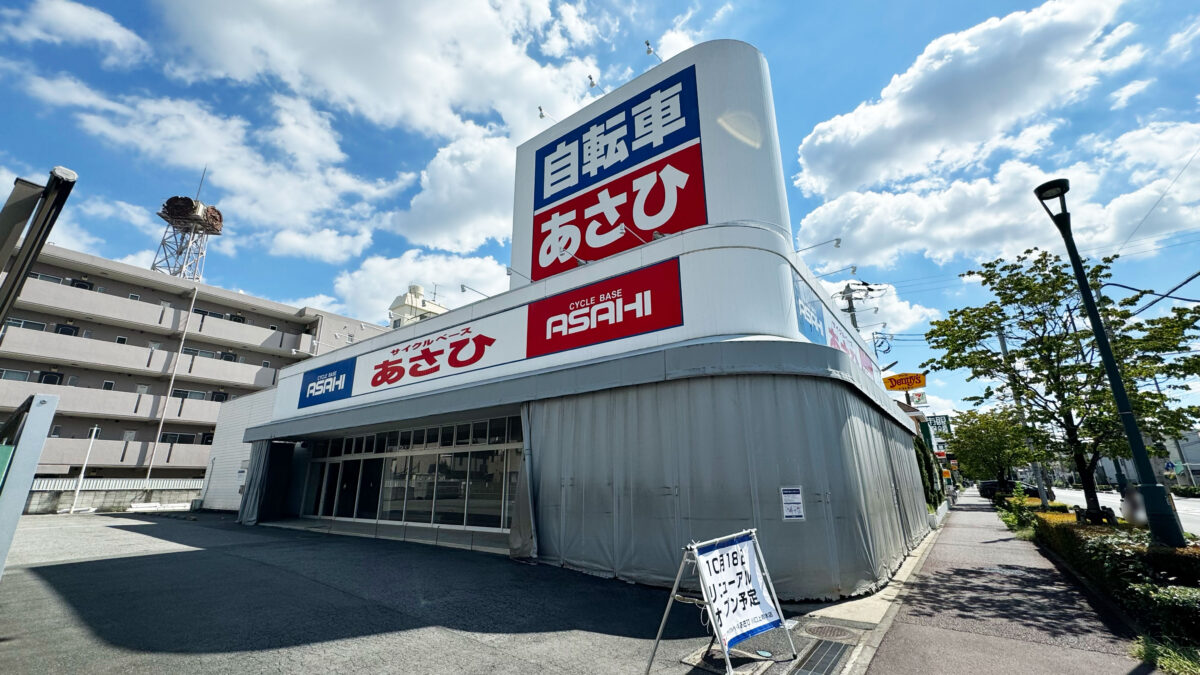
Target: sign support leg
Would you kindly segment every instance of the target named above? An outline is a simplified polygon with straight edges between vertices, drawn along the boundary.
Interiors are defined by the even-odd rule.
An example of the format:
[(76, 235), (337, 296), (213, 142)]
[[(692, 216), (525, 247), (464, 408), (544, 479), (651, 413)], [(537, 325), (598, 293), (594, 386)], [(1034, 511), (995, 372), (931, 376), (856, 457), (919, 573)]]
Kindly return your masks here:
[(679, 587), (684, 570), (690, 556), (690, 552), (684, 555), (672, 588), (669, 596), (669, 600), (663, 616), (645, 672), (646, 675), (649, 675), (655, 655), (665, 628), (674, 599)]
[(756, 556), (766, 582), (771, 594), (773, 603), (783, 625), (782, 626), (792, 651), (792, 659), (795, 660), (798, 656), (790, 631), (788, 627), (770, 575), (762, 555), (755, 530), (751, 530), (751, 536), (754, 542), (754, 547)]

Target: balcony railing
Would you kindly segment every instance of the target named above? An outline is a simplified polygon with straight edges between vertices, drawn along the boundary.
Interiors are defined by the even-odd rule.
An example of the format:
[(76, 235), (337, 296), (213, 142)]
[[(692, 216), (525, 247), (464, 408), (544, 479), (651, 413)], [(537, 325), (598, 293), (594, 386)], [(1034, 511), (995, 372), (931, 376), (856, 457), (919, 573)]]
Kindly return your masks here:
[[(134, 468), (148, 466), (154, 443), (150, 441), (98, 440), (93, 443), (90, 457), (87, 457), (89, 467), (111, 467)], [(211, 447), (207, 445), (160, 442), (154, 460), (154, 467), (171, 468), (206, 469)], [(87, 453), (88, 438), (47, 438), (39, 461), (40, 465), (81, 466)]]
[(91, 417), (143, 421), (157, 421), (165, 408), (167, 421), (214, 427), (221, 404), (209, 401), (123, 392), (81, 387), (3, 380), (0, 384), (0, 409), (9, 410), (18, 406), (30, 395), (38, 393), (54, 394), (60, 397), (58, 413), (68, 416)]

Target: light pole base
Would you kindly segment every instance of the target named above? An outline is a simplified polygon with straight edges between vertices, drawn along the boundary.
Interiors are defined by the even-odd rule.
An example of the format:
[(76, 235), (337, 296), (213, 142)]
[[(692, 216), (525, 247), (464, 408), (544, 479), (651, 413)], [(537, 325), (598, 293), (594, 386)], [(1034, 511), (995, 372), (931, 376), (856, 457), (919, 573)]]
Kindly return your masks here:
[(1182, 547), (1188, 545), (1185, 537), (1175, 509), (1171, 503), (1166, 489), (1163, 485), (1156, 483), (1138, 485), (1152, 537), (1155, 542), (1172, 547)]

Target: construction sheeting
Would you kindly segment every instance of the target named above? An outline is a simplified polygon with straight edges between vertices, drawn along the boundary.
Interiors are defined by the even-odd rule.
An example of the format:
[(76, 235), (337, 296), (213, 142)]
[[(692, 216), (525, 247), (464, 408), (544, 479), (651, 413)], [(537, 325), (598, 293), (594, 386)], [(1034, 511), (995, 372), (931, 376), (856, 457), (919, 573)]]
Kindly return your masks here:
[(258, 523), (259, 513), (266, 489), (268, 464), (271, 441), (255, 441), (251, 446), (249, 465), (243, 495), (236, 522), (250, 526)]
[[(534, 514), (538, 559), (598, 574), (655, 585), (671, 586), (685, 544), (756, 527), (765, 559), (782, 599), (830, 599), (869, 592), (881, 586), (928, 530), (922, 486), (909, 432), (862, 397), (854, 387), (834, 379), (784, 375), (740, 375), (696, 378), (618, 388), (532, 402), (529, 424)], [(780, 487), (803, 486), (805, 519), (783, 521)]]

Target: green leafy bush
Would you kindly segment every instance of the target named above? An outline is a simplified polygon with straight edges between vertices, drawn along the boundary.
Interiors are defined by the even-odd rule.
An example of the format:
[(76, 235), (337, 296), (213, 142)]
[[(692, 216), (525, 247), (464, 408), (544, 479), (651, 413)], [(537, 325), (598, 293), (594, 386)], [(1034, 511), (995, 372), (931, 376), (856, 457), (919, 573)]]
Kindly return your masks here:
[(1077, 524), (1072, 516), (1065, 514), (1034, 514), (1034, 530), (1036, 541), (1060, 554), (1073, 567), (1107, 593), (1156, 636), (1180, 640), (1193, 644), (1200, 643), (1200, 546), (1192, 545), (1179, 549), (1151, 545), (1148, 531), (1130, 526), (1110, 527)]
[(1195, 498), (1200, 497), (1200, 486), (1177, 485), (1170, 488), (1172, 494), (1179, 497), (1184, 497)]

